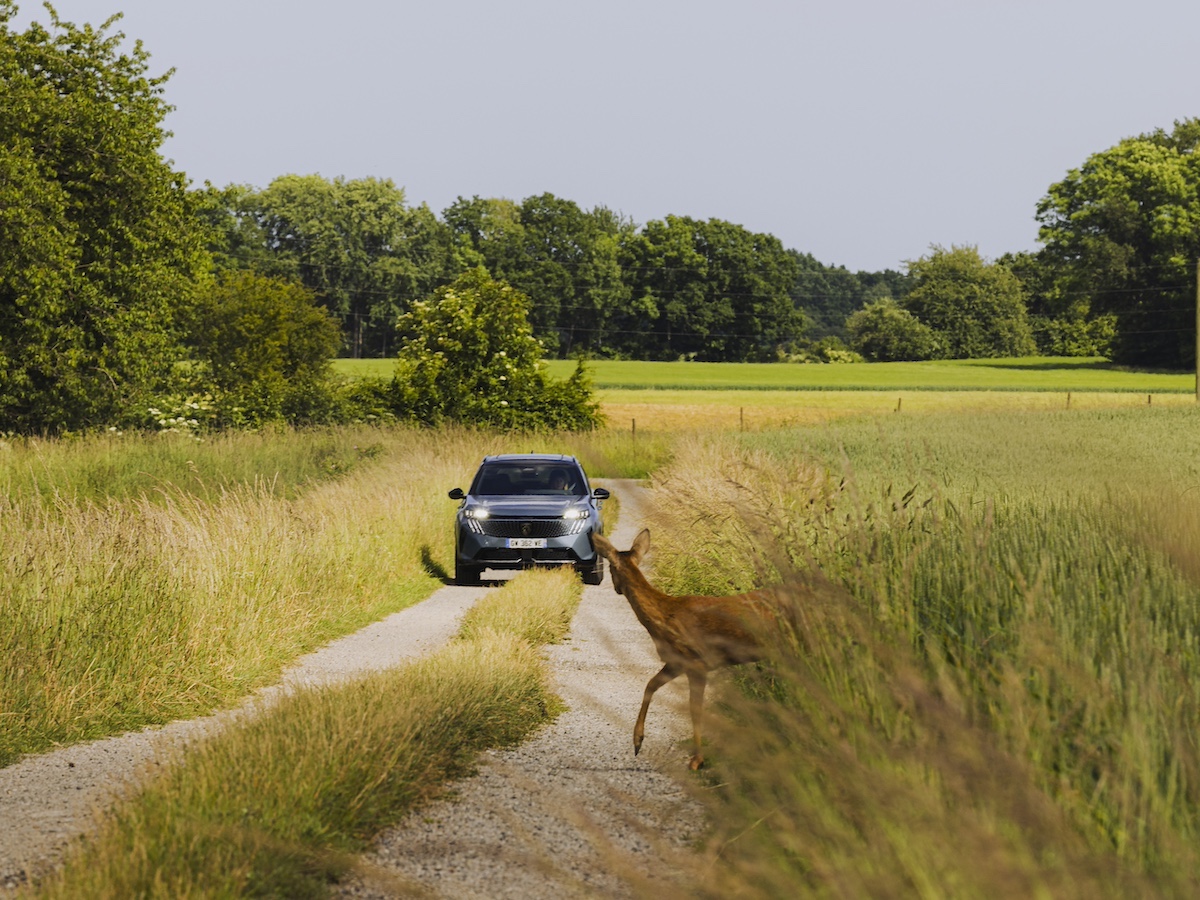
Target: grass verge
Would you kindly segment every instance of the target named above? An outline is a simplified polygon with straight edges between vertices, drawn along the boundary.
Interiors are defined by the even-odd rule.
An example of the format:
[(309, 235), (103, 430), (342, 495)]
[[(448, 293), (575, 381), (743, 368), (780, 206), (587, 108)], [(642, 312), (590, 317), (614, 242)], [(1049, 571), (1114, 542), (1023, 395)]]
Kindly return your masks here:
[[(453, 507), (443, 491), (482, 455), (484, 440), (472, 435), (395, 430), (368, 435), (379, 449), (346, 471), (312, 480), (307, 463), (207, 493), (165, 483), (152, 495), (106, 497), (103, 501), (62, 493), (19, 492), (0, 501), (0, 694), (0, 766), (30, 752), (212, 712), (277, 679), (284, 666), (301, 654), (429, 595), (448, 565)], [(85, 446), (16, 449), (32, 465), (36, 454), (48, 455), (64, 489), (111, 451), (108, 441), (99, 441), (88, 456)], [(310, 459), (315, 436), (299, 433), (274, 436), (280, 447), (259, 460)], [(227, 468), (223, 460), (240, 455), (244, 444), (231, 438), (213, 451), (212, 470)], [(153, 455), (131, 439), (129, 466), (137, 466)], [(350, 435), (330, 435), (331, 443), (353, 445)], [(258, 437), (246, 436), (248, 454), (257, 453)], [(293, 487), (284, 492), (270, 486), (281, 481)]]
[(1200, 729), (1200, 517), (1187, 499), (1196, 487), (1194, 409), (1011, 418), (857, 422), (828, 429), (684, 443), (656, 484), (665, 499), (655, 530), (655, 578), (671, 593), (727, 593), (819, 568), (834, 586), (794, 589), (793, 625), (782, 632), (773, 664), (741, 670), (711, 733), (715, 778), (701, 794), (718, 829), (707, 849), (708, 870), (696, 896), (1191, 897), (1200, 889), (1200, 754), (1194, 736)]
[(57, 875), (38, 886), (39, 898), (321, 897), (376, 832), (443, 790), (446, 780), (469, 773), (480, 749), (514, 744), (551, 719), (557, 708), (538, 643), (562, 638), (582, 590), (572, 571), (525, 572), (481, 601), (455, 642), (411, 665), (335, 687), (295, 693), (264, 715), (229, 729), (193, 751), (118, 810), (104, 830)]

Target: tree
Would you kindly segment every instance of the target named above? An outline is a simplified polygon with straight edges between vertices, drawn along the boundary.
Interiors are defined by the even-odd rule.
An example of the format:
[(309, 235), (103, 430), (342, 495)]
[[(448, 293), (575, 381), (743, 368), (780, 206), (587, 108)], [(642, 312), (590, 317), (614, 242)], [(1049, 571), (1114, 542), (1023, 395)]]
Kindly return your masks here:
[(1093, 156), (1050, 189), (1037, 208), (1043, 252), (1057, 271), (1056, 287), (1060, 294), (1086, 303), (1088, 316), (1112, 315), (1115, 327), (1111, 359), (1124, 364), (1190, 369), (1195, 363), (1194, 269), (1200, 248), (1200, 118), (1177, 122), (1171, 134), (1159, 131), (1126, 140)]
[(632, 302), (616, 325), (622, 333), (619, 350), (632, 356), (728, 361), (774, 358), (781, 345), (794, 341), (803, 331), (803, 316), (794, 308), (789, 292), (796, 279), (797, 263), (774, 236), (753, 233), (737, 225), (715, 219), (703, 222), (685, 217), (668, 216), (665, 220), (652, 221), (624, 242), (622, 261), (631, 289)]
[(251, 215), (255, 225), (227, 224), (227, 233), (243, 237), (257, 228), (268, 250), (283, 261), (275, 271), (294, 270), (322, 304), (341, 320), (350, 356), (387, 355), (397, 316), (408, 308), (410, 302), (451, 279), (464, 268), (451, 233), (426, 206), (407, 208), (404, 192), (389, 179), (325, 179), (318, 175), (285, 175), (275, 179), (263, 192), (242, 199), (229, 213), (234, 219)]
[(1081, 293), (1065, 291), (1058, 277), (1059, 273), (1045, 251), (1035, 253), (1024, 252), (1005, 254), (997, 262), (1009, 269), (1021, 282), (1026, 294), (1029, 320), (1039, 355), (1077, 357), (1109, 356), (1115, 331), (1115, 317), (1110, 314), (1093, 315), (1089, 298)]
[(395, 382), (402, 412), (428, 425), (451, 421), (510, 428), (540, 427), (578, 429), (592, 428), (601, 420), (581, 363), (569, 381), (559, 383), (549, 380), (542, 365), (543, 346), (534, 336), (529, 320), (530, 302), (524, 294), (490, 276), (482, 266), (460, 275), (452, 284), (437, 289), (429, 299), (414, 302), (408, 312), (400, 317), (398, 327), (400, 342)]
[(863, 289), (857, 277), (843, 267), (831, 267), (823, 264), (810, 254), (789, 250), (789, 254), (796, 260), (797, 276), (789, 292), (796, 307), (802, 311), (810, 324), (807, 332), (808, 338), (819, 339), (829, 336), (846, 338), (845, 322), (848, 316), (862, 305)]
[(199, 384), (215, 393), (224, 425), (254, 425), (273, 420), (305, 421), (315, 419), (314, 407), (326, 405), (331, 360), (340, 344), (338, 321), (316, 303), (310, 291), (297, 282), (271, 278), (246, 270), (226, 272), (196, 303), (189, 322), (189, 336), (201, 369), (196, 375)]
[(55, 433), (119, 421), (169, 386), (181, 351), (176, 320), (209, 266), (202, 227), (183, 177), (162, 158), (163, 120), (169, 109), (161, 98), (166, 78), (148, 76), (149, 55), (139, 43), (123, 52), (121, 32), (108, 33), (117, 16), (97, 28), (64, 22), (49, 8), (50, 27), (34, 23), (21, 33), (9, 27), (18, 10), (11, 0), (0, 0), (0, 80), (5, 92), (0, 108), (0, 430)]
[(907, 310), (902, 308), (889, 296), (873, 302), (851, 314), (846, 321), (846, 329), (850, 335), (852, 348), (871, 361), (907, 361), (933, 359), (939, 356), (938, 340), (933, 330), (920, 321)]
[(531, 318), (535, 334), (553, 352), (566, 357), (580, 349), (601, 349), (605, 330), (613, 311), (627, 302), (629, 290), (623, 279), (619, 258), (622, 234), (632, 231), (632, 224), (601, 206), (587, 213), (573, 202), (547, 193), (526, 198), (520, 205), (502, 199), (460, 198), (442, 214), (450, 228), (472, 249), (489, 272), (527, 295), (532, 305)]
[(975, 247), (952, 247), (948, 250), (935, 245), (930, 255), (907, 264), (913, 284), (903, 303), (904, 308), (934, 331), (948, 358), (1006, 357), (1032, 355), (1036, 350), (1027, 318), (1023, 288), (1019, 279), (1005, 267), (984, 261)]

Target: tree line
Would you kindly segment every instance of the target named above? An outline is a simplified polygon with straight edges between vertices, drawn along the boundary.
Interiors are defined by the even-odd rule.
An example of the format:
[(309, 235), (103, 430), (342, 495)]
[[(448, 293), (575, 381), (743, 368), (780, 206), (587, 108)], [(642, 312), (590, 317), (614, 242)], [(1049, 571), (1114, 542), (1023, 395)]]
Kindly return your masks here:
[[(852, 272), (782, 245), (778, 238), (727, 221), (670, 215), (640, 225), (603, 206), (589, 210), (547, 192), (520, 200), (462, 196), (439, 214), (411, 204), (390, 179), (283, 174), (264, 188), (194, 186), (162, 156), (165, 76), (150, 75), (148, 52), (138, 43), (130, 50), (111, 21), (95, 28), (63, 22), (49, 9), (50, 25), (13, 30), (14, 2), (0, 2), (0, 314), (0, 431), (62, 431), (158, 416), (162, 421), (189, 421), (215, 405), (224, 424), (331, 419), (342, 407), (327, 387), (330, 355), (409, 357), (399, 370), (429, 374), (413, 360), (441, 358), (433, 328), (477, 327), (489, 303), (500, 303), (502, 321), (521, 324), (513, 354), (647, 359), (841, 361), (1050, 354), (1106, 356), (1119, 363), (1177, 369), (1194, 365), (1194, 265), (1200, 250), (1200, 119), (1189, 119), (1094, 154), (1050, 188), (1036, 209), (1041, 249), (987, 260), (972, 246), (935, 247), (900, 271)], [(415, 409), (411, 381), (350, 404), (357, 411)], [(509, 350), (481, 344), (441, 371), (469, 373)], [(564, 398), (567, 421), (588, 419), (583, 375)], [(551, 389), (530, 375), (522, 390)], [(512, 409), (497, 407), (490, 414), (511, 421)], [(493, 384), (511, 384), (499, 368)]]
[(301, 280), (341, 322), (346, 355), (382, 357), (395, 353), (395, 320), (416, 300), (468, 270), (481, 267), (530, 298), (533, 331), (551, 355), (723, 361), (765, 360), (805, 350), (813, 325), (833, 335), (841, 326), (839, 311), (860, 307), (871, 290), (903, 284), (900, 273), (869, 274), (865, 280), (785, 248), (776, 237), (717, 219), (704, 220), (670, 215), (641, 226), (605, 207), (583, 210), (575, 202), (546, 193), (515, 201), (503, 198), (461, 197), (438, 216), (423, 206), (408, 206), (404, 190), (385, 178), (352, 179), (290, 174), (278, 177), (262, 191), (236, 185), (202, 192), (215, 239), (211, 247), (218, 266)]

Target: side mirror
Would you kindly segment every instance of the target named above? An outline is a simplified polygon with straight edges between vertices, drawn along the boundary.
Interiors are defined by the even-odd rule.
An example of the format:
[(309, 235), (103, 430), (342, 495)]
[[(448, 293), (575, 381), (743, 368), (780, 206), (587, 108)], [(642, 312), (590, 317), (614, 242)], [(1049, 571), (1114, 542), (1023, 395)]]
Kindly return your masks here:
[(599, 500), (606, 500), (610, 498), (610, 493), (607, 489), (601, 488), (595, 488), (592, 493), (593, 498)]
[(466, 496), (464, 492), (461, 488), (455, 488), (449, 491), (448, 495), (450, 499), (461, 500)]

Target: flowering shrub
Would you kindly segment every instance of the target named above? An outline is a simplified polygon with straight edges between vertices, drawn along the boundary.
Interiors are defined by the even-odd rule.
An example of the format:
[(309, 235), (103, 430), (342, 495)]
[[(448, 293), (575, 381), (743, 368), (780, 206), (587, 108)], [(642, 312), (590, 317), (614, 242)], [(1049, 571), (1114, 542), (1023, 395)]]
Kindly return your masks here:
[(201, 435), (214, 429), (218, 423), (219, 413), (211, 395), (163, 398), (160, 405), (148, 406), (145, 422), (140, 423), (149, 430), (165, 434), (182, 434), (198, 439)]

